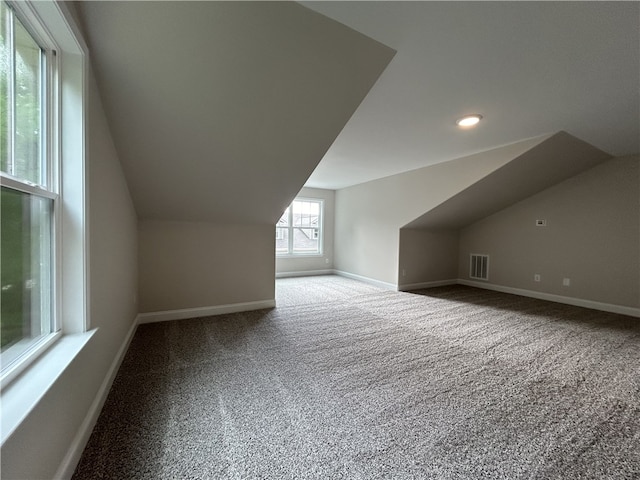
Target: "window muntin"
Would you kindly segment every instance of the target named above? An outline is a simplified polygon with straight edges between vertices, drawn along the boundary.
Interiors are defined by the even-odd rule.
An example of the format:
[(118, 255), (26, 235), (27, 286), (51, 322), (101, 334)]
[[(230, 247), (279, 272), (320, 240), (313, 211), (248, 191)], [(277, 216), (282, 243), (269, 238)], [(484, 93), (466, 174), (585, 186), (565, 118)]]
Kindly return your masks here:
[(322, 200), (297, 198), (292, 203), (285, 211), (276, 226), (276, 255), (322, 255), (322, 218), (323, 204)]
[(11, 7), (0, 1), (0, 112), (0, 137), (1, 221), (0, 354), (3, 375), (59, 329), (54, 313), (55, 295), (54, 269), (55, 265), (54, 247), (56, 235), (54, 211), (58, 198), (56, 187), (53, 183), (55, 163), (51, 152), (46, 149), (45, 140), (51, 131), (46, 105), (52, 91), (49, 80), (53, 75), (53, 62), (47, 62), (48, 51), (41, 47)]

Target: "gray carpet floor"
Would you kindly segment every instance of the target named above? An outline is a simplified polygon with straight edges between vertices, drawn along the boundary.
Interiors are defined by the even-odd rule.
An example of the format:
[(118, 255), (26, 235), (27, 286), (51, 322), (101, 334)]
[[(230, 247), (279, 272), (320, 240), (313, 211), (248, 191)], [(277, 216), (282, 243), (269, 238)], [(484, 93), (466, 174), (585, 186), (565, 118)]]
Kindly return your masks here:
[(411, 293), (385, 291), (357, 283), (350, 291), (344, 279), (324, 277), (299, 286), (299, 292), (313, 290), (318, 296), (302, 295), (297, 302), (295, 280), (278, 281), (278, 307), (274, 309), (139, 326), (73, 479), (378, 479), (640, 479), (640, 319), (461, 286), (443, 287)]
[(373, 294), (384, 291), (373, 285), (337, 275), (320, 275), (301, 278), (281, 278), (276, 281), (276, 301), (278, 307), (300, 306), (317, 303), (330, 303), (347, 301), (352, 297), (365, 294)]

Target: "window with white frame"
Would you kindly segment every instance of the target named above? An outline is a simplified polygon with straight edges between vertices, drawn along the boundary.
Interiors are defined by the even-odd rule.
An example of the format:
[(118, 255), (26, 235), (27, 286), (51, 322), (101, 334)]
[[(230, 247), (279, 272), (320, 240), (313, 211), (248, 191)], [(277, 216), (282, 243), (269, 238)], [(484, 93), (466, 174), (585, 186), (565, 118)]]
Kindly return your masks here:
[[(71, 44), (73, 53), (68, 56), (67, 78), (63, 78), (58, 45), (52, 29), (44, 23), (49, 12), (62, 19), (60, 8), (53, 2), (0, 2), (0, 220), (1, 224), (0, 265), (0, 360), (2, 367), (0, 375), (3, 386), (62, 333), (61, 316), (70, 318), (65, 330), (79, 331), (84, 329), (84, 286), (80, 283), (80, 300), (63, 310), (62, 292), (58, 288), (62, 280), (71, 285), (78, 285), (78, 279), (85, 276), (84, 227), (83, 106), (83, 56), (74, 58), (81, 49), (66, 37), (65, 53)], [(69, 222), (74, 222), (76, 231), (67, 235), (66, 249), (74, 247), (75, 257), (67, 255), (63, 261), (60, 253), (63, 249), (61, 232)], [(64, 203), (60, 192), (69, 182), (73, 185)], [(62, 156), (68, 164), (64, 169), (59, 160)], [(67, 179), (61, 183), (62, 169)]]
[(276, 224), (276, 255), (322, 255), (322, 228), (323, 202), (319, 199), (296, 198), (283, 214)]

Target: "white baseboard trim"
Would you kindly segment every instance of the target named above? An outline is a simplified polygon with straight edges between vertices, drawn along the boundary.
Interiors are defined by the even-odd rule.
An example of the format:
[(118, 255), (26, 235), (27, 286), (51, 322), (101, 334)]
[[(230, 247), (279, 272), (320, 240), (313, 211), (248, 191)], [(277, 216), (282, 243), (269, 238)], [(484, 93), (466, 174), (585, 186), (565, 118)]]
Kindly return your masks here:
[(510, 287), (463, 279), (458, 279), (457, 283), (464, 285), (529, 297), (597, 310), (631, 316), (640, 318), (640, 308), (630, 307), (564, 296)]
[(270, 300), (256, 301), (232, 304), (204, 307), (144, 313), (139, 314), (139, 324), (176, 320), (195, 318), (247, 311), (262, 309), (275, 308), (275, 299)]
[(276, 278), (302, 277), (309, 276), (330, 275), (334, 274), (334, 269), (327, 269), (325, 270), (299, 271), (285, 272), (279, 272), (275, 274)]
[(454, 285), (458, 283), (458, 279), (447, 279), (449, 280), (434, 281), (417, 283), (407, 284), (402, 284), (398, 285), (398, 291), (408, 291), (429, 288), (437, 287), (441, 286)]
[(64, 480), (71, 479), (83, 452), (88, 442), (92, 432), (117, 373), (131, 342), (138, 325), (139, 314), (134, 320), (121, 345), (89, 409), (55, 475), (53, 479), (59, 479)]
[(385, 282), (368, 277), (362, 276), (355, 274), (343, 271), (337, 270), (333, 270), (334, 274), (348, 278), (371, 284), (387, 290), (398, 290), (398, 286), (395, 284)]

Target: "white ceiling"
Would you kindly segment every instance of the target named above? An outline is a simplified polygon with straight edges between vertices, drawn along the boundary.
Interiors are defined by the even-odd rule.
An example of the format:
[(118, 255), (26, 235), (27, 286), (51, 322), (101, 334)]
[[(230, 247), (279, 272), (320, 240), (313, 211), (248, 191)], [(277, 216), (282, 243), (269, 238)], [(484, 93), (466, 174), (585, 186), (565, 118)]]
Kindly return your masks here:
[[(614, 156), (638, 153), (640, 149), (640, 2), (350, 2), (330, 1), (326, 2), (302, 2), (305, 6), (336, 20), (396, 50), (395, 56), (337, 138), (307, 182), (307, 186), (335, 189), (457, 158), (521, 140), (563, 130)], [(476, 129), (462, 131), (455, 126), (455, 118), (467, 113), (481, 113), (485, 118)]]
[(88, 39), (90, 56), (113, 139), (119, 154), (137, 212), (141, 219), (275, 224), (395, 53), (392, 49), (294, 2), (141, 2), (94, 1), (77, 3)]
[[(457, 230), (482, 219), (594, 166), (611, 158), (608, 154), (564, 132), (560, 132), (549, 137), (544, 137), (536, 144), (470, 186), (454, 195), (404, 226), (404, 228), (436, 230)], [(498, 154), (495, 149), (488, 153), (492, 155)]]

